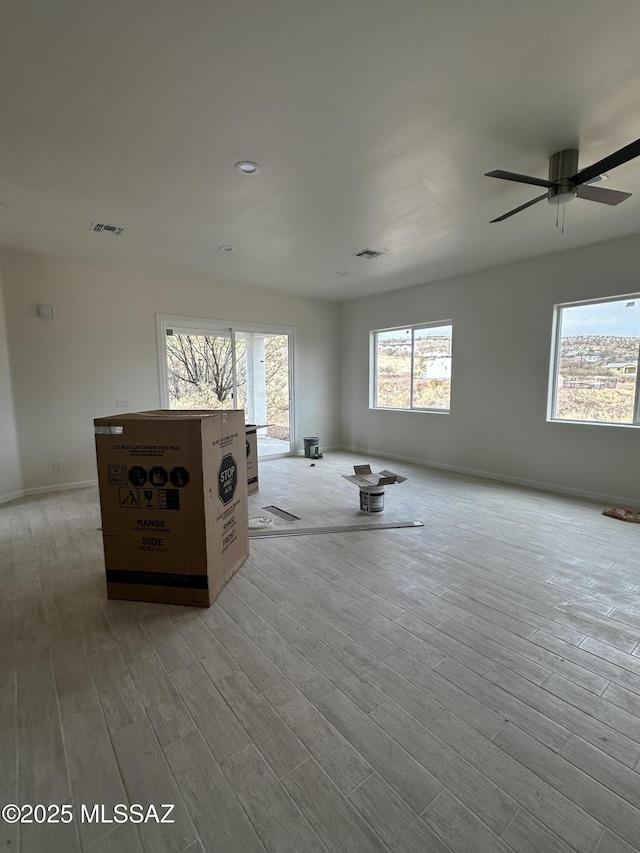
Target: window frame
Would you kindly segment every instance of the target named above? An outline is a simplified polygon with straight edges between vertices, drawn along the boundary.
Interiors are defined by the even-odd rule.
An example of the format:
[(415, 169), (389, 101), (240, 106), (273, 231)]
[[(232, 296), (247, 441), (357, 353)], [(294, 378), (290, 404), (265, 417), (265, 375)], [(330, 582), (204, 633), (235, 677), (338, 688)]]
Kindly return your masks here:
[[(450, 357), (453, 358), (453, 321), (449, 319), (416, 324), (404, 324), (370, 331), (370, 370), (369, 409), (379, 411), (430, 413), (447, 415), (451, 413), (451, 385), (448, 408), (422, 407), (413, 406), (414, 396), (415, 368), (415, 333), (424, 329), (437, 328), (447, 326), (451, 328), (451, 334)], [(380, 333), (411, 330), (411, 364), (410, 387), (410, 407), (398, 407), (379, 406), (377, 402), (378, 378), (378, 337)], [(452, 384), (452, 375), (448, 380)]]
[(547, 422), (558, 424), (568, 424), (590, 426), (601, 426), (636, 429), (640, 427), (640, 345), (639, 348), (636, 373), (636, 382), (634, 391), (633, 422), (629, 423), (608, 421), (580, 420), (557, 417), (557, 401), (559, 366), (559, 358), (561, 346), (562, 322), (562, 313), (564, 309), (580, 306), (589, 305), (605, 304), (630, 300), (640, 301), (640, 293), (630, 293), (585, 300), (579, 300), (554, 304), (552, 330), (552, 338), (550, 358), (547, 407)]

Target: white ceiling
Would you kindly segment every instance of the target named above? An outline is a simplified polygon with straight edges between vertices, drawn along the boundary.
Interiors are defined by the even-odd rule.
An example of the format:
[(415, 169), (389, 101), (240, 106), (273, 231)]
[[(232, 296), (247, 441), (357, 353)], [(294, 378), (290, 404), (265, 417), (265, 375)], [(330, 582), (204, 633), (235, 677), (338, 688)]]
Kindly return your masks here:
[[(618, 208), (578, 200), (567, 206), (564, 235), (556, 226), (556, 209), (543, 202), (499, 224), (489, 220), (540, 194), (540, 189), (483, 177), (497, 168), (547, 177), (548, 156), (562, 148), (579, 146), (581, 168), (640, 137), (640, 1), (620, 0), (202, 0), (4, 0), (0, 34), (0, 202), (0, 243), (28, 250), (126, 268), (249, 283), (325, 298), (344, 299), (403, 287), (640, 231), (640, 158), (613, 171), (606, 186), (635, 193)], [(95, 219), (127, 227), (121, 238), (94, 235), (89, 229)], [(256, 160), (263, 168), (255, 177), (239, 176), (232, 166), (240, 159)], [(351, 256), (366, 247), (385, 251), (385, 256), (368, 262)], [(221, 243), (236, 246), (234, 254), (217, 250)]]

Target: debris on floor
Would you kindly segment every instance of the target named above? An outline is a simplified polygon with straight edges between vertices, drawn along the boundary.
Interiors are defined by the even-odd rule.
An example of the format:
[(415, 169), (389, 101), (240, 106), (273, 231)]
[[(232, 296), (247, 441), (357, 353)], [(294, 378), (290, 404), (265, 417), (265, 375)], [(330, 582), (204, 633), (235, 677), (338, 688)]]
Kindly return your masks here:
[(248, 518), (248, 525), (249, 531), (260, 530), (269, 527), (272, 523), (272, 519), (265, 516), (252, 516)]
[(601, 514), (614, 518), (629, 522), (640, 523), (640, 511), (619, 506), (615, 506), (605, 510)]

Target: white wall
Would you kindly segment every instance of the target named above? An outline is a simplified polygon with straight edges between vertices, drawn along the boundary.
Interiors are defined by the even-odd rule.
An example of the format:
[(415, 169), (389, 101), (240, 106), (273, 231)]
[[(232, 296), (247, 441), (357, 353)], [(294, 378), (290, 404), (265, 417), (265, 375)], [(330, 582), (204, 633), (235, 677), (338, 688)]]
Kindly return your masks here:
[[(0, 308), (0, 498), (20, 491), (94, 480), (95, 472), (92, 419), (115, 411), (115, 398), (131, 399), (133, 410), (159, 407), (155, 313), (164, 313), (297, 327), (297, 446), (305, 434), (319, 434), (323, 447), (340, 445), (597, 496), (640, 504), (640, 430), (632, 428), (546, 423), (546, 408), (552, 313), (554, 303), (640, 291), (640, 235), (444, 281), (346, 303), (342, 307), (342, 341), (338, 336), (340, 305), (247, 287), (199, 280), (185, 281), (104, 268), (6, 250), (1, 255), (5, 318)], [(368, 409), (369, 331), (376, 328), (452, 318), (454, 333), (452, 414), (448, 415), (373, 411)], [(55, 304), (56, 320), (39, 320), (35, 309), (38, 302)], [(341, 424), (337, 390), (342, 369)], [(53, 459), (62, 459), (63, 470), (53, 471)]]
[[(339, 444), (339, 306), (331, 303), (233, 284), (199, 280), (182, 280), (146, 275), (5, 250), (2, 255), (9, 350), (11, 357), (16, 421), (20, 442), (22, 472), (25, 490), (92, 481), (96, 477), (92, 419), (115, 412), (115, 399), (131, 399), (133, 411), (160, 407), (155, 313), (280, 325), (296, 327), (297, 411), (296, 428), (299, 447), (305, 434), (319, 434), (325, 447)], [(56, 314), (54, 321), (37, 318), (36, 303), (53, 303)], [(63, 470), (53, 471), (53, 459), (62, 460)]]
[[(342, 433), (344, 446), (475, 472), (481, 472), (588, 495), (619, 499), (636, 504), (640, 502), (640, 428), (548, 423), (546, 413), (553, 307), (555, 303), (640, 292), (640, 236), (634, 236), (426, 285), (344, 303), (342, 314)], [(369, 332), (376, 328), (453, 319), (452, 401), (450, 414), (371, 411), (368, 406), (369, 370)]]
[(22, 487), (22, 480), (19, 462), (19, 451), (14, 414), (14, 408), (10, 370), (9, 355), (3, 293), (2, 271), (0, 266), (0, 503), (12, 499), (21, 495)]

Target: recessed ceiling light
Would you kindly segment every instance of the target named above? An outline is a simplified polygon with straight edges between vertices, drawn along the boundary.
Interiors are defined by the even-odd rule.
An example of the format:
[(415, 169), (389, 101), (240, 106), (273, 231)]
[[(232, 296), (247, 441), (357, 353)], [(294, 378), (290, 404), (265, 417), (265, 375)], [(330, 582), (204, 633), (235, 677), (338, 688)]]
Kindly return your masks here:
[(235, 247), (230, 245), (222, 245), (218, 247), (220, 251), (226, 252), (228, 253), (233, 252), (235, 251)]
[(345, 276), (349, 274), (349, 271), (343, 270), (339, 271), (338, 270), (336, 274), (341, 276)]
[(246, 175), (252, 175), (257, 173), (261, 169), (260, 165), (254, 162), (250, 161), (240, 161), (234, 164), (234, 168), (239, 172)]

